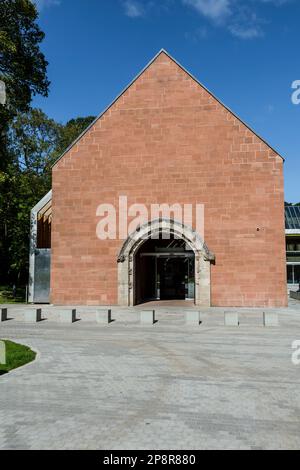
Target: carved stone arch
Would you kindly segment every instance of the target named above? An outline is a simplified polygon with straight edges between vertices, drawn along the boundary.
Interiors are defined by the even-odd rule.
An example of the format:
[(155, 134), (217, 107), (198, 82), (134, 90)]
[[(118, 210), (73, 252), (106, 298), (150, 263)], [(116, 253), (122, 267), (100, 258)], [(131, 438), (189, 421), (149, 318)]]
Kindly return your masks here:
[(158, 219), (146, 223), (135, 230), (125, 241), (118, 255), (118, 304), (121, 306), (130, 306), (134, 305), (134, 288), (135, 284), (134, 280), (135, 274), (134, 257), (137, 251), (145, 241), (152, 237), (153, 238), (163, 233), (172, 234), (178, 238), (184, 240), (194, 252), (195, 256), (195, 304), (201, 306), (206, 307), (211, 305), (210, 298), (210, 264), (215, 258), (213, 253), (209, 251), (205, 243), (197, 232), (190, 227), (174, 220), (164, 219)]

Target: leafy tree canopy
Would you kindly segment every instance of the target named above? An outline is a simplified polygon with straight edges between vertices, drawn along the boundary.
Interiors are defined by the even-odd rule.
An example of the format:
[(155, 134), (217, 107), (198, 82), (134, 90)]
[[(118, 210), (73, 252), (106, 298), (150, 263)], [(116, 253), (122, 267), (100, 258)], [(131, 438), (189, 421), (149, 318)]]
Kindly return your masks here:
[(65, 150), (92, 121), (92, 117), (72, 119), (65, 125), (59, 124), (45, 115), (40, 109), (30, 109), (32, 97), (37, 94), (47, 96), (50, 84), (47, 78), (47, 62), (39, 47), (45, 36), (37, 24), (38, 14), (35, 4), (29, 0), (0, 0), (0, 79), (6, 86), (6, 103), (0, 105), (0, 281), (27, 283), (30, 218), (30, 209), (51, 189), (51, 166), (59, 155)]
[(53, 158), (53, 154), (55, 153), (60, 141), (60, 134), (64, 126), (59, 125), (52, 119), (48, 118), (42, 110), (38, 109), (31, 109), (28, 113), (24, 114), (19, 113), (11, 126), (9, 135), (10, 149), (11, 154), (14, 155), (14, 161), (18, 169), (22, 172), (38, 176), (45, 175), (50, 169)]
[(27, 112), (33, 95), (38, 94), (45, 96), (48, 94), (49, 84), (46, 73), (48, 64), (43, 54), (40, 50), (40, 43), (44, 38), (44, 34), (40, 29), (37, 23), (38, 14), (35, 5), (29, 0), (0, 0), (0, 80), (5, 83), (6, 91), (6, 105), (0, 105), (0, 170), (5, 168), (9, 161), (7, 134), (8, 126), (15, 115), (19, 112)]
[(59, 141), (57, 147), (57, 157), (59, 157), (77, 138), (96, 118), (93, 116), (89, 116), (85, 117), (80, 117), (73, 119), (69, 120), (65, 125), (61, 127), (60, 132)]
[(1, 268), (0, 279), (3, 283), (9, 282), (26, 283), (28, 270), (30, 219), (30, 212), (32, 208), (51, 188), (51, 167), (55, 160), (86, 128), (94, 119), (94, 117), (72, 119), (65, 125), (59, 124), (48, 117), (39, 109), (31, 109), (26, 113), (19, 113), (12, 122), (8, 135), (8, 147), (11, 157), (11, 161), (7, 167), (5, 173), (0, 174), (0, 264)]

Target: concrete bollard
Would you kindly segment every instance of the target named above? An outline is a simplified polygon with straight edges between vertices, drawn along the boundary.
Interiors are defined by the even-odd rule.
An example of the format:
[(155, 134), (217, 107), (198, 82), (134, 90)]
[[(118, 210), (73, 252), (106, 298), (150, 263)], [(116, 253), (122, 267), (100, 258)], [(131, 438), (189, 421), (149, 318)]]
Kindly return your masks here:
[(140, 312), (140, 323), (143, 324), (153, 325), (155, 322), (155, 310), (145, 310)]
[(239, 326), (239, 317), (237, 312), (224, 312), (224, 322), (225, 326)]
[(0, 311), (0, 322), (8, 321), (7, 320), (7, 308), (1, 308)]
[(104, 324), (108, 324), (112, 322), (111, 309), (100, 309), (96, 310), (96, 319), (97, 323)]
[(25, 322), (32, 323), (40, 322), (42, 318), (41, 317), (42, 310), (40, 309), (31, 308), (24, 310), (24, 318)]
[(299, 300), (300, 302), (300, 291), (294, 292), (296, 291), (290, 291), (290, 298), (297, 300)]
[(185, 312), (185, 321), (186, 325), (195, 325), (195, 326), (200, 324), (200, 312), (198, 311), (193, 310), (189, 310)]
[(59, 313), (59, 321), (62, 323), (74, 323), (76, 320), (76, 309), (72, 309), (68, 310), (60, 310)]
[(263, 312), (263, 325), (266, 327), (275, 327), (279, 326), (279, 322), (278, 315), (277, 313), (269, 312)]

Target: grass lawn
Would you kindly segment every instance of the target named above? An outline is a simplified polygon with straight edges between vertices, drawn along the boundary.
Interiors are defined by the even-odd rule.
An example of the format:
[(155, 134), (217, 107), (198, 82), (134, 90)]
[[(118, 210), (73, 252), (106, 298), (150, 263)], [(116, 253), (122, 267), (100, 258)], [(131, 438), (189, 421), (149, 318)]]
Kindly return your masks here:
[(13, 291), (12, 287), (8, 286), (0, 286), (0, 304), (8, 304), (23, 303), (26, 301), (25, 296), (26, 298), (25, 292), (25, 288), (17, 288), (15, 298), (13, 295)]
[(6, 349), (6, 364), (0, 364), (0, 375), (4, 374), (8, 372), (13, 369), (15, 369), (28, 363), (33, 361), (36, 357), (36, 353), (26, 346), (19, 344), (6, 340), (0, 340), (0, 341), (4, 341)]

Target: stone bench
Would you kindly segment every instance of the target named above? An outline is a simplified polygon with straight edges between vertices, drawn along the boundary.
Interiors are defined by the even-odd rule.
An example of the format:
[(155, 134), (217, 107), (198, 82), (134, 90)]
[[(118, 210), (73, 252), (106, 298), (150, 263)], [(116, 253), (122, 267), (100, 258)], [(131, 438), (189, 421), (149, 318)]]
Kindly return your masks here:
[(7, 320), (7, 308), (1, 308), (0, 311), (0, 322), (8, 321)]
[(28, 308), (24, 310), (24, 321), (29, 323), (33, 323), (40, 322), (42, 319), (41, 314), (42, 316), (42, 311), (39, 307), (39, 309), (33, 308)]
[(197, 326), (195, 325), (199, 326), (200, 322), (200, 312), (198, 311), (193, 310), (189, 310), (185, 312), (185, 323), (186, 325)]
[(263, 312), (263, 325), (266, 327), (279, 326), (279, 322), (278, 315), (277, 313), (269, 312)]
[(76, 317), (76, 309), (71, 309), (67, 310), (60, 310), (58, 313), (59, 317), (59, 321), (62, 323), (73, 323), (77, 320)]
[(112, 322), (111, 309), (100, 309), (96, 310), (96, 319), (97, 323), (104, 324), (108, 324)]
[(155, 322), (155, 310), (144, 310), (140, 312), (140, 323), (143, 324), (153, 325)]
[(225, 310), (224, 315), (224, 325), (227, 326), (239, 326), (239, 317), (238, 312), (226, 312)]

